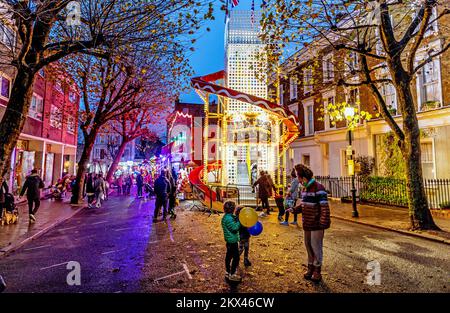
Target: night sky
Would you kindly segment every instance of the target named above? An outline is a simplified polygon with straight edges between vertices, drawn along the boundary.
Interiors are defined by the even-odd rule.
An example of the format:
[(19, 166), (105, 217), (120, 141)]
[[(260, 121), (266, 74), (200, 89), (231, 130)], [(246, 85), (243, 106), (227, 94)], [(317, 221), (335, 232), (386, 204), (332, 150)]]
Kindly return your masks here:
[[(215, 20), (207, 22), (200, 35), (200, 37), (194, 46), (195, 50), (190, 57), (191, 64), (197, 76), (208, 74), (224, 69), (224, 40), (225, 18), (225, 12), (220, 9), (221, 5), (220, 1), (216, 0), (214, 10)], [(197, 95), (193, 89), (190, 93), (183, 94), (180, 98), (182, 102), (201, 103), (201, 99)], [(234, 9), (241, 10), (247, 10), (251, 9), (251, 0), (240, 0), (239, 5)], [(255, 0), (255, 9), (259, 10), (261, 1), (260, 0)], [(210, 32), (205, 31), (206, 27), (211, 28)]]

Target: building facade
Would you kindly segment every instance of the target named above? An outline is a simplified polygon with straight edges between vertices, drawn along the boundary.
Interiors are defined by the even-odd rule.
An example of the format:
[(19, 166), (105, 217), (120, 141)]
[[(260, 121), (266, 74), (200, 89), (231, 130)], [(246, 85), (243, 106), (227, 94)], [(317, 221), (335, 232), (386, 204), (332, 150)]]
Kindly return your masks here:
[[(88, 165), (88, 172), (97, 173), (103, 173), (105, 176), (108, 171), (110, 167), (113, 162), (114, 157), (120, 145), (121, 141), (121, 136), (117, 134), (105, 133), (100, 133), (96, 138), (90, 157)], [(134, 164), (136, 152), (136, 148), (135, 139), (127, 144), (119, 164), (119, 166), (124, 167), (128, 167), (132, 168)]]
[[(15, 194), (22, 185), (26, 176), (35, 168), (39, 170), (46, 186), (50, 186), (65, 174), (74, 174), (76, 167), (77, 133), (78, 125), (79, 92), (75, 84), (66, 77), (62, 78), (52, 74), (50, 70), (43, 70), (37, 75), (34, 85), (31, 105), (21, 134), (12, 155), (10, 184)], [(0, 71), (1, 88), (0, 103), (0, 119), (3, 115), (9, 99), (14, 76), (14, 71)]]
[[(342, 50), (334, 50), (326, 41), (316, 40), (307, 47), (289, 58), (282, 66), (283, 75), (277, 84), (273, 83), (271, 93), (279, 95), (280, 103), (297, 113), (302, 126), (299, 138), (291, 145), (288, 155), (288, 169), (300, 162), (310, 167), (316, 175), (337, 177), (349, 175), (346, 152), (348, 144), (348, 129), (345, 121), (333, 123), (326, 111), (328, 104), (345, 102), (371, 114), (373, 118), (369, 121), (362, 122), (354, 129), (353, 145), (356, 155), (373, 157), (375, 162), (375, 174), (382, 176), (395, 176), (396, 170), (389, 167), (390, 160), (397, 157), (394, 138), (390, 128), (382, 118), (377, 117), (378, 109), (375, 99), (367, 86), (339, 86), (338, 80), (343, 77), (356, 83), (360, 81), (357, 75), (352, 74), (353, 69), (358, 69), (359, 63), (358, 54)], [(450, 166), (446, 159), (450, 149), (450, 52), (448, 50), (427, 64), (417, 74), (413, 82), (413, 90), (421, 134), (422, 165), (424, 178), (450, 178)], [(425, 59), (429, 50), (439, 51), (444, 46), (443, 35), (450, 20), (447, 15), (434, 22), (425, 35), (423, 43), (416, 55), (416, 63)], [(394, 119), (401, 125), (401, 116), (397, 101), (395, 88), (391, 84), (385, 83), (379, 89)], [(387, 72), (380, 71), (376, 73), (381, 78), (389, 76)], [(435, 7), (433, 13), (436, 17), (443, 8)]]
[(195, 163), (197, 165), (201, 165), (203, 161), (203, 155), (202, 151), (203, 145), (203, 126), (205, 114), (203, 105), (194, 103), (183, 103), (176, 99), (174, 106), (174, 111), (166, 118), (167, 126), (167, 145), (162, 150), (162, 154), (163, 154), (171, 158), (172, 165), (177, 169), (181, 168), (191, 162)]

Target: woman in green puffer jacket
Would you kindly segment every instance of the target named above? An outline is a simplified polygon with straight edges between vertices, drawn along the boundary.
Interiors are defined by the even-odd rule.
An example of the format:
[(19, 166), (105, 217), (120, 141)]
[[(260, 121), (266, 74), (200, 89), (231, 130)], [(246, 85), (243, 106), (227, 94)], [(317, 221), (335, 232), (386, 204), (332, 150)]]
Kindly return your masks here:
[(222, 219), (221, 222), (224, 234), (224, 237), (226, 244), (227, 251), (225, 260), (226, 272), (225, 278), (234, 281), (240, 281), (240, 277), (236, 272), (239, 262), (240, 257), (238, 245), (240, 237), (239, 236), (240, 223), (237, 216), (234, 215), (235, 210), (236, 206), (235, 202), (231, 201), (224, 202), (224, 210), (225, 214)]

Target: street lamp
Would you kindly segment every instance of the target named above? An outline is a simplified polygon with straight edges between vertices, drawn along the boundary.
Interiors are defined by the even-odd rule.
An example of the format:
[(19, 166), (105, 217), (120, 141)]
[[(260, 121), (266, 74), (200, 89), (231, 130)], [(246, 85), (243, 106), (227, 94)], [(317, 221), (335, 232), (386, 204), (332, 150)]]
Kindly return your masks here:
[[(352, 137), (353, 137), (352, 130), (353, 125), (351, 125), (348, 130), (348, 134), (349, 146), (347, 150), (347, 155), (349, 158), (348, 164), (349, 168), (349, 173), (351, 177), (352, 185), (351, 194), (352, 192), (352, 206), (353, 210), (352, 213), (352, 217), (359, 217), (359, 215), (357, 209), (356, 196), (355, 177), (354, 162), (353, 158)], [(349, 106), (344, 109), (344, 115), (348, 122), (349, 121), (353, 121), (353, 120), (355, 113), (355, 108), (351, 106)]]

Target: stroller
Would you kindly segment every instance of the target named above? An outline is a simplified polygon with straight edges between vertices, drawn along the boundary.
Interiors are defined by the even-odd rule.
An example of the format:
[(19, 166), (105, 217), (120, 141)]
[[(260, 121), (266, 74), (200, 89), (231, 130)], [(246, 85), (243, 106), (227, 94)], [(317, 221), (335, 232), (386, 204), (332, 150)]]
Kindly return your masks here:
[(149, 183), (145, 183), (147, 184), (144, 184), (144, 192), (147, 193), (147, 197), (150, 198), (154, 197), (155, 195), (155, 193), (153, 189)]
[(14, 197), (12, 194), (8, 193), (6, 194), (5, 195), (5, 207), (3, 211), (3, 216), (1, 216), (1, 224), (4, 225), (14, 224), (18, 222), (19, 214), (17, 207), (15, 203)]

